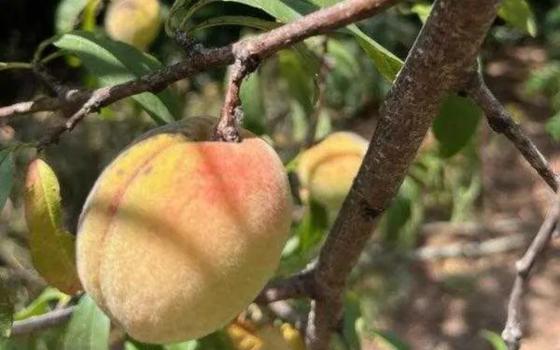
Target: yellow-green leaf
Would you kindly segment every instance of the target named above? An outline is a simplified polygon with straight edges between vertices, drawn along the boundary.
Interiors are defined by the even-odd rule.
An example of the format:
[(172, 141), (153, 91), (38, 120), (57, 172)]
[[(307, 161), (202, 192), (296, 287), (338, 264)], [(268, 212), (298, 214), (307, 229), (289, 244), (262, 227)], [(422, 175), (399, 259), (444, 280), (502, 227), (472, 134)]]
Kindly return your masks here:
[(537, 32), (535, 17), (527, 1), (523, 0), (503, 0), (498, 12), (498, 16), (505, 20), (508, 24), (516, 28), (529, 34), (530, 36), (535, 37)]
[(74, 237), (62, 227), (60, 188), (57, 178), (53, 170), (43, 160), (37, 159), (30, 163), (27, 172), (25, 195), (25, 209), (26, 219), (30, 235), (29, 243), (33, 264), (36, 269), (49, 284), (68, 294), (72, 294), (81, 289), (75, 263), (75, 248)]

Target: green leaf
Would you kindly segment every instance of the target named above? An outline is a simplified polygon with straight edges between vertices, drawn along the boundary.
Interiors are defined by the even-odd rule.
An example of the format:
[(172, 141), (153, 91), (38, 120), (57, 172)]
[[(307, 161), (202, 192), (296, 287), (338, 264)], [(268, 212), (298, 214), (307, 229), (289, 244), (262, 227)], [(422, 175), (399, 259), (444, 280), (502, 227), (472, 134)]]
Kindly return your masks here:
[[(311, 0), (315, 3), (299, 0), (266, 1), (258, 0), (222, 0), (220, 1), (235, 2), (259, 9), (276, 18), (279, 22), (286, 23), (291, 22), (305, 15), (315, 11), (327, 5), (331, 5), (339, 1), (329, 0)], [(355, 25), (350, 25), (344, 30), (340, 30), (354, 36), (362, 48), (372, 60), (375, 66), (383, 77), (390, 81), (393, 80), (402, 65), (402, 61), (362, 31)], [(186, 30), (185, 24), (188, 20), (197, 10), (206, 5), (220, 0), (180, 0), (175, 2), (171, 10), (166, 27), (169, 33), (172, 33), (178, 29)]]
[(240, 91), (240, 97), (244, 114), (243, 123), (245, 128), (259, 135), (266, 133), (266, 124), (265, 126), (266, 110), (264, 100), (264, 93), (259, 72), (257, 71), (249, 75), (242, 83)]
[(86, 294), (81, 299), (68, 324), (63, 344), (63, 350), (73, 350), (77, 349), (84, 350), (108, 350), (109, 346), (109, 342), (110, 320), (97, 306), (93, 300)]
[(292, 96), (303, 108), (306, 114), (310, 115), (313, 111), (315, 100), (315, 95), (314, 91), (315, 87), (314, 82), (314, 75), (306, 68), (301, 59), (294, 51), (286, 50), (278, 52), (278, 57), (281, 75), (287, 82), (289, 92)]
[[(103, 36), (83, 31), (74, 31), (60, 37), (54, 45), (79, 57), (90, 73), (98, 79), (102, 86), (110, 86), (130, 81), (163, 67), (155, 58), (125, 43), (113, 41)], [(157, 123), (162, 124), (174, 121), (179, 114), (179, 103), (169, 90), (165, 90), (157, 94), (146, 92), (132, 96)]]
[(439, 142), (441, 156), (446, 157), (451, 157), (460, 151), (469, 141), (475, 133), (482, 113), (477, 105), (467, 98), (454, 95), (450, 95), (441, 105), (439, 113), (434, 122), (432, 127), (435, 137)]
[(66, 294), (61, 292), (55, 288), (47, 287), (40, 295), (27, 306), (23, 309), (18, 312), (14, 315), (15, 320), (22, 320), (34, 316), (40, 315), (45, 313), (50, 310), (49, 303), (55, 301), (58, 303), (65, 303), (69, 301), (71, 297)]
[(14, 170), (14, 165), (13, 154), (11, 150), (7, 149), (2, 149), (4, 150), (0, 150), (0, 214), (9, 196), (13, 184)]
[(71, 31), (79, 21), (80, 15), (90, 0), (61, 0), (57, 7), (55, 14), (55, 27), (56, 33), (60, 34)]
[(299, 269), (307, 264), (311, 258), (316, 253), (319, 246), (324, 237), (329, 224), (328, 213), (321, 205), (311, 200), (308, 206), (301, 221), (296, 228), (293, 236), (286, 245), (282, 254), (282, 269), (286, 272), (291, 272)]
[(374, 330), (373, 332), (380, 342), (384, 345), (387, 350), (409, 350), (410, 348), (408, 345), (392, 332), (385, 331), (379, 330)]
[(535, 37), (537, 33), (535, 18), (533, 13), (527, 1), (523, 0), (503, 0), (497, 14), (509, 24), (509, 25), (529, 34), (530, 36)]
[(43, 160), (35, 159), (30, 164), (27, 171), (25, 190), (25, 214), (30, 236), (28, 241), (33, 264), (36, 269), (47, 282), (53, 286), (68, 294), (73, 294), (81, 289), (75, 263), (75, 256), (74, 237), (63, 228), (62, 224), (61, 201), (59, 183), (53, 170)]
[(403, 64), (403, 61), (386, 49), (363, 32), (355, 25), (350, 25), (349, 29), (354, 35), (359, 44), (374, 63), (375, 66), (382, 76), (389, 81), (393, 81)]
[(410, 10), (418, 16), (422, 23), (425, 23), (431, 11), (432, 7), (430, 3), (424, 2), (417, 2), (412, 5), (412, 6)]
[(345, 297), (343, 321), (342, 334), (345, 340), (345, 344), (347, 344), (350, 349), (361, 349), (361, 338), (357, 324), (362, 315), (359, 297), (355, 294), (351, 292), (347, 292)]
[(558, 113), (549, 118), (549, 119), (546, 123), (546, 131), (552, 136), (555, 141), (560, 141), (560, 113)]
[(195, 340), (191, 340), (193, 341), (189, 341), (180, 343), (172, 344), (163, 346), (165, 350), (199, 350), (197, 349), (203, 350), (200, 346), (199, 341)]
[(507, 346), (503, 339), (497, 334), (494, 332), (487, 330), (482, 330), (480, 333), (481, 337), (485, 339), (493, 346), (494, 350), (507, 350)]
[(9, 337), (13, 321), (14, 306), (10, 294), (10, 289), (6, 285), (3, 276), (0, 276), (0, 339), (3, 337)]
[(402, 184), (396, 197), (386, 212), (382, 220), (381, 228), (384, 242), (393, 248), (399, 248), (410, 249), (416, 245), (418, 227), (422, 223), (424, 215), (424, 209), (420, 187), (408, 176)]

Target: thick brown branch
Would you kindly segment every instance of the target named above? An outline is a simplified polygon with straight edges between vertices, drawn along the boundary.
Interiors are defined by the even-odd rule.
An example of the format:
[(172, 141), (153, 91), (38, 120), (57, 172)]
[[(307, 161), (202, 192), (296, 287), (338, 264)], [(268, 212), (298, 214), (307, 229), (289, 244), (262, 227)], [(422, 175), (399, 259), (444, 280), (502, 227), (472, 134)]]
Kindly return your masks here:
[(395, 196), (418, 149), (435, 116), (440, 103), (446, 94), (464, 85), (488, 29), (496, 15), (498, 0), (439, 0), (434, 3), (432, 13), (422, 30), (384, 104), (379, 122), (359, 172), (320, 254), (318, 265), (315, 275), (315, 283), (322, 296), (315, 303), (308, 327), (308, 341), (310, 350), (327, 350), (331, 332), (337, 327), (341, 313), (341, 299), (346, 280), (371, 234), (375, 220), (384, 210)]
[(496, 98), (486, 85), (480, 73), (475, 73), (472, 80), (467, 87), (467, 92), (472, 99), (482, 108), (488, 120), (489, 125), (495, 132), (504, 134), (514, 145), (528, 162), (555, 192), (558, 188), (559, 179), (550, 166), (546, 159), (531, 140), (511, 117), (500, 102)]
[(516, 276), (508, 304), (506, 325), (502, 333), (502, 337), (506, 343), (509, 350), (519, 350), (523, 334), (522, 329), (522, 300), (527, 285), (529, 281), (531, 272), (537, 259), (541, 256), (551, 238), (560, 219), (560, 198), (557, 196), (543, 223), (523, 257), (516, 262)]
[(11, 330), (11, 336), (15, 336), (37, 332), (42, 330), (60, 325), (68, 321), (76, 307), (70, 307), (58, 310), (55, 310), (45, 314), (20, 321), (15, 321)]

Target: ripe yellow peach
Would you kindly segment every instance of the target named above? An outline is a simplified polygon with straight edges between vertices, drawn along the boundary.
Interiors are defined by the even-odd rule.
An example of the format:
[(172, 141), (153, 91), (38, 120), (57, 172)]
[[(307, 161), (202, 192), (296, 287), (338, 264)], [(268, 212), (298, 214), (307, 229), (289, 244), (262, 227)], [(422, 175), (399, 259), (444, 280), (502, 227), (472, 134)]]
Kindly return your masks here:
[(158, 0), (112, 0), (108, 7), (105, 19), (105, 30), (110, 37), (115, 40), (124, 42), (141, 50), (145, 50), (153, 41), (157, 36), (161, 27), (160, 4)]
[(302, 187), (310, 197), (330, 210), (337, 210), (341, 205), (349, 190), (358, 171), (367, 148), (368, 142), (359, 135), (349, 132), (335, 132), (316, 145), (303, 152), (298, 159), (297, 171)]
[(77, 267), (84, 289), (109, 316), (134, 338), (147, 343), (169, 343), (199, 338), (227, 324), (253, 300), (277, 268), (281, 252), (289, 233), (292, 205), (288, 181), (282, 163), (273, 149), (267, 143), (243, 130), (240, 144), (211, 141), (214, 122), (211, 118), (190, 118), (147, 133), (117, 157), (103, 172), (94, 186), (85, 204), (79, 223), (77, 239)]
[(237, 350), (305, 350), (305, 345), (300, 332), (288, 323), (284, 323), (278, 326), (269, 324), (258, 326), (246, 321), (242, 323), (236, 322), (230, 324), (226, 329), (228, 335), (232, 342), (233, 348)]

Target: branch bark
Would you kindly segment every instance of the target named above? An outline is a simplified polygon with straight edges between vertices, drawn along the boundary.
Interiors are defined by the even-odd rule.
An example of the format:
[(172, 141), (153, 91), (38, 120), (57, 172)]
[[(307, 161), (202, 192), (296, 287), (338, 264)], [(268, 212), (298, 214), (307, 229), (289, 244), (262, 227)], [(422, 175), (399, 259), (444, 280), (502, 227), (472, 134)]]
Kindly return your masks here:
[(423, 28), (382, 108), (381, 117), (361, 167), (356, 178), (321, 252), (314, 278), (318, 295), (314, 303), (307, 330), (308, 347), (312, 350), (327, 350), (331, 333), (336, 329), (342, 314), (342, 293), (348, 276), (371, 234), (375, 221), (395, 196), (418, 149), (436, 114), (439, 104), (448, 92), (456, 90), (465, 83), (473, 66), (481, 44), (496, 15), (499, 0), (439, 0), (434, 3), (431, 15)]
[(511, 117), (500, 102), (496, 98), (486, 85), (481, 73), (476, 72), (473, 77), (467, 88), (467, 93), (482, 109), (487, 117), (488, 123), (493, 130), (506, 136), (514, 145), (527, 161), (556, 193), (558, 189), (559, 181), (558, 175), (554, 173), (546, 159), (532, 141), (525, 134), (521, 128)]
[(560, 198), (557, 196), (542, 225), (522, 258), (517, 261), (516, 266), (516, 272), (517, 272), (508, 305), (506, 325), (502, 333), (502, 337), (508, 346), (508, 350), (519, 350), (523, 334), (522, 329), (522, 301), (531, 273), (536, 261), (543, 253), (554, 232), (560, 218)]
[(43, 315), (32, 317), (28, 319), (14, 322), (11, 331), (11, 336), (15, 336), (32, 333), (36, 332), (62, 324), (68, 321), (76, 307), (69, 307), (64, 309), (56, 310), (52, 311)]

